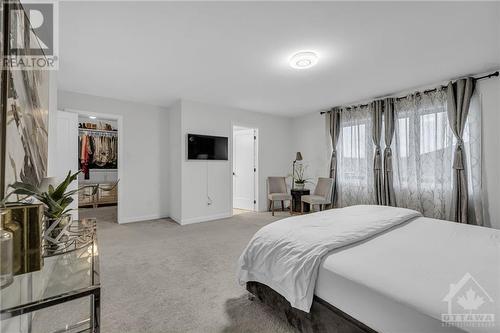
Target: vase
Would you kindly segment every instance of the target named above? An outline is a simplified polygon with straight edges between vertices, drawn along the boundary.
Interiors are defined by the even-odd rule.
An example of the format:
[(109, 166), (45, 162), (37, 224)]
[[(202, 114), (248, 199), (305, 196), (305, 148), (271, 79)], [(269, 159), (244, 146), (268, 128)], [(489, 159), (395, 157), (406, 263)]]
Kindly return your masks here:
[(72, 217), (69, 213), (58, 218), (46, 218), (44, 225), (43, 240), (44, 256), (50, 256), (54, 254), (63, 248), (70, 237), (69, 227), (71, 226)]
[(304, 189), (305, 185), (304, 183), (295, 183), (295, 189), (302, 190)]
[(9, 231), (2, 228), (4, 227), (0, 225), (0, 288), (6, 287), (13, 282), (13, 234)]

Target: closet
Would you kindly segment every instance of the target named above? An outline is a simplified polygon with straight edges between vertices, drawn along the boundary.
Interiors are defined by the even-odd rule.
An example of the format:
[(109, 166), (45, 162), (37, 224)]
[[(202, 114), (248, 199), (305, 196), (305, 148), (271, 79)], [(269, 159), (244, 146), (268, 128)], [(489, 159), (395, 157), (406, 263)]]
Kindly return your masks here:
[(82, 172), (79, 176), (79, 186), (92, 185), (99, 185), (99, 189), (95, 194), (90, 187), (80, 192), (78, 202), (80, 207), (90, 207), (95, 208), (105, 206), (116, 206), (118, 202), (117, 187), (115, 184), (117, 180), (118, 160), (118, 133), (116, 121), (99, 119), (95, 117), (79, 117), (79, 125), (78, 151), (79, 167)]

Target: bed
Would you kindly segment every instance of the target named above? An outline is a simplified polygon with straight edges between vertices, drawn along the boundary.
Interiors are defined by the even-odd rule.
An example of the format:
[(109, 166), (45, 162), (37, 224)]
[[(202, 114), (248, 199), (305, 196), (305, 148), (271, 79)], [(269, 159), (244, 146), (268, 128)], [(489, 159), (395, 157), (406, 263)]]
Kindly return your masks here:
[[(304, 332), (433, 332), (497, 332), (500, 324), (494, 320), (500, 317), (500, 305), (494, 301), (500, 300), (500, 230), (460, 224), (422, 217), (418, 214), (389, 207), (373, 206), (355, 206), (344, 209), (333, 210), (287, 219), (277, 227), (273, 226), (258, 232), (240, 258), (238, 275), (240, 283), (246, 284), (247, 289), (265, 303), (277, 308), (290, 323)], [(327, 234), (326, 239), (339, 232), (351, 240), (346, 243), (340, 243), (332, 249), (330, 244), (318, 252), (313, 238), (306, 242), (296, 241), (293, 236), (308, 237), (307, 229), (313, 234), (322, 224), (348, 224), (352, 221), (370, 220), (368, 224), (372, 230), (357, 237), (360, 230), (344, 229), (319, 229), (320, 233)], [(300, 287), (310, 283), (314, 287), (310, 305), (293, 297), (300, 292)], [(303, 260), (303, 252), (320, 253), (317, 265), (311, 269), (306, 269), (307, 277), (302, 280), (304, 268), (308, 266), (309, 259)], [(380, 227), (376, 217), (382, 214), (382, 220), (391, 220)], [(292, 279), (284, 278), (283, 272), (291, 273)], [(295, 275), (295, 261), (301, 267)], [(466, 317), (465, 314), (484, 316)], [(259, 275), (259, 269), (268, 273)], [(291, 282), (292, 289), (284, 287)], [(355, 228), (364, 227), (362, 223)], [(465, 315), (458, 317), (449, 315)]]

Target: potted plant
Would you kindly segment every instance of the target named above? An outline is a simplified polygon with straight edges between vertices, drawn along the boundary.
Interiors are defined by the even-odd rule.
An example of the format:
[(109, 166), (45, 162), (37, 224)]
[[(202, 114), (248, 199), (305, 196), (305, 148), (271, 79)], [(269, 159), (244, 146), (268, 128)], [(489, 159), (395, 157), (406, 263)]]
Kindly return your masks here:
[(302, 164), (297, 164), (299, 165), (295, 168), (295, 172), (293, 176), (295, 187), (297, 189), (304, 189), (306, 183), (309, 182), (310, 178), (305, 178), (305, 172), (307, 168), (307, 167)]
[[(44, 205), (44, 216), (45, 216), (43, 237), (49, 250), (51, 247), (58, 248), (58, 244), (67, 240), (68, 236), (65, 230), (69, 227), (71, 220), (71, 212), (73, 209), (67, 207), (74, 201), (73, 196), (85, 188), (93, 188), (92, 194), (96, 194), (99, 189), (99, 185), (86, 185), (73, 190), (67, 190), (71, 183), (76, 180), (80, 171), (72, 174), (70, 170), (67, 177), (57, 186), (48, 185), (47, 189), (41, 189), (36, 187), (31, 184), (22, 182), (16, 182), (8, 187), (14, 189), (5, 197), (4, 202), (12, 195), (17, 195), (24, 196), (23, 201), (33, 198), (40, 202)], [(112, 190), (116, 185), (107, 190)]]

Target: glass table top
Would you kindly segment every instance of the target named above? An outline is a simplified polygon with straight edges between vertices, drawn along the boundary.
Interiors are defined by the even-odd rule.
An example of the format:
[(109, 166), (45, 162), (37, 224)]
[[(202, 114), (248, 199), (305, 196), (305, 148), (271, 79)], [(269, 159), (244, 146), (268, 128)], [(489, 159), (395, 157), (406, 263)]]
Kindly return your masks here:
[(42, 302), (55, 297), (59, 297), (98, 287), (100, 286), (99, 277), (98, 252), (95, 223), (94, 219), (76, 221), (72, 222), (75, 227), (84, 227), (92, 230), (92, 234), (87, 243), (81, 244), (78, 249), (44, 258), (44, 263), (41, 270), (15, 276), (12, 283), (0, 290), (0, 311), (3, 313), (13, 309), (38, 302)]

